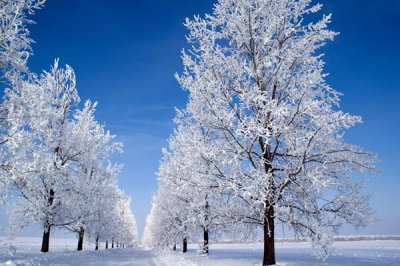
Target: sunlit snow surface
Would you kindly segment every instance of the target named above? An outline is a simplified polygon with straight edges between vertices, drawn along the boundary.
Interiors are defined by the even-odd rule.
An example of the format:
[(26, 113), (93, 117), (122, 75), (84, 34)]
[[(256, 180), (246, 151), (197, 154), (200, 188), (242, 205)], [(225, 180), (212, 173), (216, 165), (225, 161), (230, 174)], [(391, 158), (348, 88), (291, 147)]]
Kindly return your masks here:
[[(400, 241), (393, 241), (389, 240), (381, 241), (361, 241), (335, 242), (335, 254), (324, 261), (319, 260), (312, 256), (312, 250), (309, 244), (303, 243), (278, 243), (276, 246), (277, 265), (286, 266), (293, 266), (297, 265), (302, 266), (321, 265), (330, 266), (341, 266), (345, 265), (358, 266), (365, 266), (374, 265), (378, 266), (391, 265), (395, 265), (400, 266)], [(197, 263), (194, 265), (207, 265), (220, 266), (224, 265), (245, 266), (250, 266), (261, 265), (262, 253), (262, 244), (227, 244), (225, 245), (212, 245), (210, 250), (211, 254), (208, 256), (196, 256), (196, 249), (191, 249), (188, 254), (183, 256), (186, 260)]]
[[(0, 245), (0, 265), (115, 265), (152, 266), (156, 265), (165, 266), (194, 266), (199, 265), (222, 266), (250, 266), (261, 265), (262, 249), (262, 244), (219, 244), (211, 245), (209, 256), (197, 256), (198, 245), (190, 245), (188, 253), (184, 254), (180, 252), (152, 250), (141, 248), (111, 249), (105, 250), (103, 245), (99, 251), (94, 251), (92, 245), (85, 244), (86, 250), (79, 252), (75, 251), (77, 241), (73, 239), (51, 239), (51, 251), (46, 254), (40, 254), (40, 238), (17, 238), (11, 245), (3, 238)], [(318, 260), (311, 256), (312, 250), (308, 244), (302, 243), (277, 243), (277, 265), (286, 266), (296, 265), (305, 266), (315, 265), (334, 266), (349, 265), (353, 266), (384, 265), (400, 265), (400, 241), (388, 240), (376, 240), (374, 241), (359, 241), (339, 242), (335, 243), (335, 254), (324, 261)]]

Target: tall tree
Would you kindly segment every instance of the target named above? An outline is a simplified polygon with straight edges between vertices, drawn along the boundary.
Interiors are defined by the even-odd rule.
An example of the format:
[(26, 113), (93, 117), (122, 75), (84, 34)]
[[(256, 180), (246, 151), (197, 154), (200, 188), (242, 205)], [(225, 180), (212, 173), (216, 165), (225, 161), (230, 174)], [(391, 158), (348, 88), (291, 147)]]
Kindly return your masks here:
[(239, 217), (242, 222), (261, 225), (264, 238), (264, 252), (263, 265), (275, 264), (274, 232), (276, 220), (287, 224), (296, 234), (321, 247), (328, 255), (333, 235), (344, 221), (359, 227), (368, 223), (371, 212), (368, 202), (368, 197), (361, 194), (361, 184), (351, 180), (350, 176), (355, 173), (374, 170), (374, 155), (344, 141), (343, 134), (345, 130), (361, 122), (361, 118), (339, 111), (339, 94), (325, 82), (324, 63), (319, 49), (328, 41), (333, 39), (336, 33), (327, 29), (331, 15), (325, 16), (315, 22), (307, 22), (317, 17), (316, 13), (322, 8), (320, 4), (313, 5), (311, 0), (219, 0), (212, 13), (204, 18), (197, 16), (185, 23), (189, 30), (188, 41), (192, 46), (190, 53), (183, 52), (184, 73), (177, 78), (182, 87), (190, 92), (187, 112), (202, 126), (217, 132), (219, 138), (225, 142), (231, 158), (225, 160), (222, 175), (226, 181), (224, 186), (242, 200), (242, 204), (251, 209), (252, 215)]
[(32, 221), (40, 221), (44, 227), (42, 251), (47, 252), (49, 248), (50, 231), (52, 226), (67, 224), (75, 221), (68, 220), (65, 211), (65, 202), (70, 199), (70, 194), (72, 190), (71, 175), (78, 165), (76, 159), (83, 151), (84, 147), (78, 145), (72, 137), (72, 124), (69, 118), (79, 100), (75, 85), (75, 76), (73, 70), (68, 66), (63, 69), (59, 68), (57, 59), (50, 72), (44, 72), (40, 77), (36, 77), (31, 81), (25, 81), (19, 86), (6, 90), (5, 104), (8, 106), (7, 125), (9, 129), (9, 137), (6, 144), (8, 155), (12, 160), (9, 172), (12, 182), (12, 186), (19, 198), (15, 198), (13, 211), (14, 223), (23, 226)]
[[(45, 0), (9, 0), (0, 2), (0, 82), (4, 82), (7, 86), (0, 109), (0, 168), (2, 172), (0, 179), (1, 196), (6, 193), (11, 194), (8, 200), (14, 229), (23, 227), (33, 222), (40, 222), (44, 227), (42, 251), (46, 253), (49, 249), (50, 231), (55, 226), (62, 227), (79, 233), (78, 249), (82, 249), (83, 239), (87, 227), (101, 228), (95, 238), (106, 237), (114, 238), (122, 243), (131, 244), (137, 237), (136, 223), (130, 208), (131, 200), (117, 188), (117, 176), (122, 166), (110, 163), (111, 154), (122, 150), (122, 143), (113, 142), (114, 136), (94, 119), (94, 113), (97, 103), (86, 102), (82, 110), (78, 109), (79, 98), (75, 85), (75, 75), (72, 67), (59, 68), (57, 59), (51, 70), (38, 75), (29, 72), (27, 68), (27, 60), (32, 52), (29, 31), (26, 25), (34, 22), (28, 17), (44, 5)], [(90, 237), (93, 230), (87, 230)], [(98, 200), (104, 197), (110, 196), (105, 200)], [(106, 196), (103, 191), (109, 191)], [(106, 213), (110, 215), (100, 215)]]
[[(6, 1), (0, 1), (0, 83), (5, 84), (17, 84), (21, 78), (19, 77), (24, 73), (29, 73), (26, 66), (28, 58), (32, 51), (31, 46), (32, 42), (27, 25), (34, 22), (27, 17), (33, 14), (35, 10), (40, 8), (44, 5), (44, 0), (10, 0)], [(10, 169), (10, 166), (5, 145), (8, 139), (6, 118), (8, 111), (8, 106), (1, 102), (0, 109), (0, 171), (2, 171), (0, 175), (0, 204), (4, 203), (5, 194), (8, 190), (9, 180), (7, 171)]]

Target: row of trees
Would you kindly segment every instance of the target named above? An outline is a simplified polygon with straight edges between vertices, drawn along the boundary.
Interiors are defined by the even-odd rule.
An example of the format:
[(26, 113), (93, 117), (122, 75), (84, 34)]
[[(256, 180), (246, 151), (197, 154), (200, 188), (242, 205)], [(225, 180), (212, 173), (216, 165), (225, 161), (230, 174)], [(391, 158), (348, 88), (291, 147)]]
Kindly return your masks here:
[(325, 82), (324, 63), (320, 49), (328, 41), (332, 40), (336, 34), (327, 28), (331, 15), (325, 16), (314, 22), (321, 5), (314, 5), (311, 0), (219, 0), (215, 6), (212, 14), (202, 18), (198, 16), (191, 20), (187, 19), (185, 24), (189, 31), (187, 38), (191, 46), (190, 52), (183, 52), (184, 73), (176, 77), (182, 87), (190, 93), (186, 108), (178, 113), (176, 120), (177, 128), (169, 141), (169, 149), (165, 150), (159, 173), (159, 190), (153, 201), (153, 207), (145, 229), (144, 241), (151, 245), (174, 245), (190, 236), (195, 238), (199, 232), (203, 232), (204, 240), (203, 250), (207, 254), (210, 231), (215, 239), (222, 235), (231, 235), (246, 240), (261, 233), (264, 243), (263, 265), (275, 265), (275, 252), (274, 239), (276, 222), (286, 224), (296, 236), (307, 240), (314, 246), (321, 247), (325, 256), (330, 253), (333, 236), (344, 222), (362, 227), (370, 222), (372, 212), (369, 206), (369, 197), (361, 193), (363, 182), (351, 180), (351, 175), (374, 171), (375, 156), (359, 147), (345, 142), (344, 131), (361, 122), (361, 118), (339, 110), (339, 94)]
[(88, 100), (80, 108), (80, 100), (76, 87), (75, 73), (70, 66), (60, 67), (57, 59), (49, 71), (45, 71), (38, 75), (29, 71), (27, 67), (27, 60), (31, 52), (29, 32), (25, 25), (32, 22), (26, 16), (44, 5), (44, 0), (13, 0), (0, 2), (0, 58), (1, 76), (6, 87), (0, 109), (1, 145), (0, 143), (2, 200), (9, 210), (10, 223), (14, 229), (21, 229), (32, 223), (41, 223), (44, 228), (41, 252), (48, 252), (50, 233), (53, 228), (63, 228), (79, 234), (78, 250), (82, 249), (84, 234), (98, 245), (98, 241), (115, 241), (119, 243), (131, 244), (137, 236), (135, 219), (130, 209), (131, 200), (117, 187), (117, 178), (122, 166), (111, 162), (112, 153), (122, 152), (122, 143), (116, 142), (113, 135), (95, 120), (94, 114), (97, 104)]

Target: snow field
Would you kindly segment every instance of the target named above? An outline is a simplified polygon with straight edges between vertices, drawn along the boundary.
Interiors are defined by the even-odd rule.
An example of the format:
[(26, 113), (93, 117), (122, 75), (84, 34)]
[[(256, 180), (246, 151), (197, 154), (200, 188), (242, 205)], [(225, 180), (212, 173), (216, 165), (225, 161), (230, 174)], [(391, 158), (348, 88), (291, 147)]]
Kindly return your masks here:
[[(28, 266), (49, 265), (94, 265), (153, 266), (261, 266), (262, 252), (262, 244), (211, 244), (210, 249), (210, 256), (197, 255), (199, 245), (195, 244), (189, 245), (189, 250), (187, 254), (180, 253), (179, 246), (177, 251), (137, 248), (113, 249), (104, 250), (104, 244), (99, 251), (94, 251), (94, 246), (88, 243), (84, 244), (84, 250), (80, 252), (76, 251), (77, 239), (51, 238), (50, 252), (46, 254), (39, 253), (41, 241), (39, 238), (18, 237), (11, 243), (6, 239), (0, 239), (0, 266), (24, 265)], [(400, 266), (400, 240), (377, 240), (373, 241), (360, 241), (338, 242), (334, 243), (335, 253), (324, 261), (319, 260), (312, 256), (312, 247), (306, 243), (276, 243), (277, 266), (314, 266), (318, 265), (331, 266), (343, 266), (347, 265), (354, 266)]]
[[(327, 258), (325, 261), (319, 260), (312, 256), (313, 251), (310, 245), (306, 243), (276, 243), (277, 266), (311, 266), (315, 265), (334, 266), (342, 266), (346, 265), (355, 266), (380, 266), (385, 265), (400, 266), (400, 241), (396, 240), (376, 240), (374, 241), (360, 241), (338, 242), (334, 244), (335, 251), (333, 255)], [(176, 256), (184, 258), (189, 262), (198, 265), (224, 266), (228, 265), (233, 266), (255, 266), (261, 265), (262, 255), (263, 250), (261, 242), (256, 244), (221, 244), (211, 245), (209, 256), (196, 256), (198, 245), (190, 245), (188, 254), (177, 253)]]

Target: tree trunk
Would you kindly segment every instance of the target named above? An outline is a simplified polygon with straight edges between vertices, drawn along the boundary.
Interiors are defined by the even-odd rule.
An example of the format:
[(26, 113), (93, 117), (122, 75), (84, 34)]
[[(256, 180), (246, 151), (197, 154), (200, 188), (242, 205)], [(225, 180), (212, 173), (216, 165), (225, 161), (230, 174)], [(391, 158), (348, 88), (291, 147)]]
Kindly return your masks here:
[(99, 235), (98, 237), (97, 235), (96, 240), (95, 250), (98, 250), (99, 248)]
[[(267, 190), (269, 194), (265, 200), (264, 218), (263, 225), (264, 243), (263, 266), (276, 264), (275, 255), (274, 231), (275, 227), (274, 222), (274, 207), (269, 197), (274, 194), (276, 189), (275, 186), (274, 178), (271, 172), (272, 166), (272, 156), (268, 145), (265, 146), (265, 142), (263, 138), (259, 136), (259, 141), (260, 147), (263, 151), (264, 167), (266, 175), (271, 173), (272, 177), (269, 177)], [(275, 98), (274, 93), (275, 95), (276, 86), (274, 86), (273, 99)], [(269, 123), (270, 114), (269, 112), (267, 116), (267, 120)]]
[(114, 236), (112, 239), (112, 244), (111, 248), (114, 248)]
[(208, 195), (206, 195), (205, 200), (205, 207), (204, 205), (205, 214), (204, 219), (205, 225), (203, 228), (203, 254), (209, 254), (209, 229), (208, 225), (209, 215), (209, 210)]
[(264, 224), (263, 228), (264, 232), (264, 245), (263, 266), (272, 265), (276, 265), (275, 254), (274, 232), (274, 210), (273, 206), (265, 205), (267, 206), (265, 210), (264, 220)]
[(44, 229), (42, 243), (41, 252), (48, 252), (49, 250), (49, 244), (50, 234), (51, 226), (48, 224), (46, 224)]
[(173, 247), (173, 251), (176, 251), (176, 244), (174, 244)]
[(83, 249), (83, 243), (84, 233), (84, 229), (85, 228), (81, 227), (79, 233), (78, 245), (77, 250), (80, 251)]
[(187, 252), (187, 239), (185, 236), (183, 239), (183, 247), (182, 252), (185, 253)]
[(47, 221), (44, 227), (44, 231), (43, 235), (42, 242), (41, 252), (48, 252), (49, 250), (49, 242), (50, 236), (51, 226)]
[(108, 240), (106, 240), (105, 249), (108, 249)]
[(204, 238), (203, 249), (203, 254), (207, 254), (208, 256), (209, 252), (209, 235), (208, 226), (206, 226), (205, 225), (203, 234)]
[[(46, 220), (44, 228), (44, 232), (43, 235), (41, 252), (48, 252), (49, 250), (49, 245), (50, 235), (51, 225), (49, 220)], [(53, 205), (55, 192), (53, 189), (50, 189), (49, 192), (48, 205), (49, 207)]]

